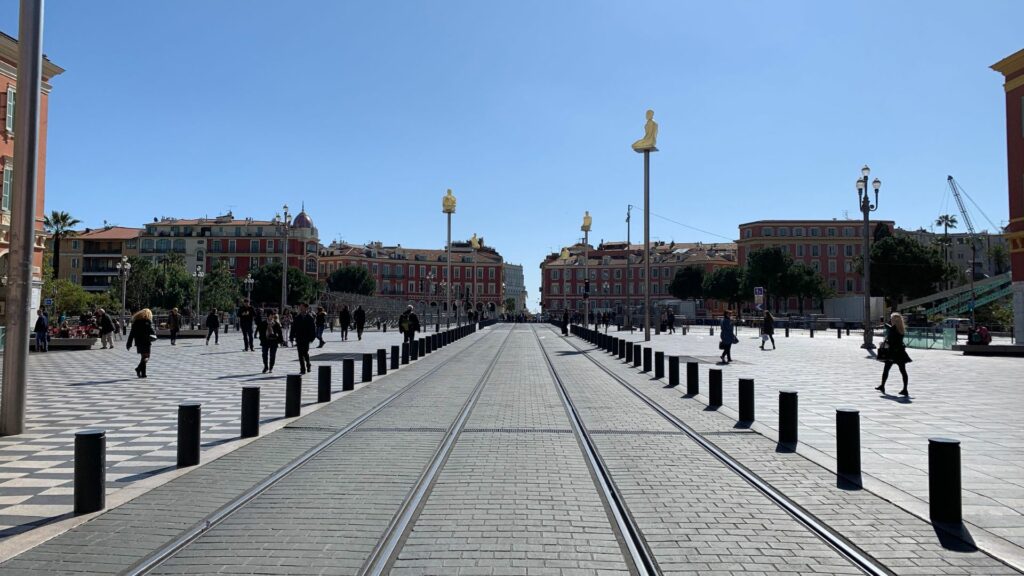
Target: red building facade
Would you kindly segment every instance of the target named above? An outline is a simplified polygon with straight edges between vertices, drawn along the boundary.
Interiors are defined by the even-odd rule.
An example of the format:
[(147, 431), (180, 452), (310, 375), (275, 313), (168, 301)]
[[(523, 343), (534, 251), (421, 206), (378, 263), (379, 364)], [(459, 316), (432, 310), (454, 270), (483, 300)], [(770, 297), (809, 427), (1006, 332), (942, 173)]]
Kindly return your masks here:
[(1006, 109), (1008, 169), (1009, 223), (1003, 233), (1010, 247), (1011, 273), (1013, 292), (1014, 321), (1016, 342), (1020, 342), (1024, 337), (1024, 48), (993, 65), (993, 69), (1003, 74), (1005, 81), (1004, 85)]

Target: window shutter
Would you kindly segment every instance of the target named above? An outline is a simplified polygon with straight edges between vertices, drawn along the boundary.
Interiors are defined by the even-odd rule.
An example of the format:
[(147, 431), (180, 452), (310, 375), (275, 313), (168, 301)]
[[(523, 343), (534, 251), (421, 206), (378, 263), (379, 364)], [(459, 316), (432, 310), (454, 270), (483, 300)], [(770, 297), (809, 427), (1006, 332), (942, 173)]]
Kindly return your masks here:
[(7, 91), (6, 114), (6, 129), (9, 133), (14, 131), (15, 96), (15, 88), (11, 86), (8, 86)]

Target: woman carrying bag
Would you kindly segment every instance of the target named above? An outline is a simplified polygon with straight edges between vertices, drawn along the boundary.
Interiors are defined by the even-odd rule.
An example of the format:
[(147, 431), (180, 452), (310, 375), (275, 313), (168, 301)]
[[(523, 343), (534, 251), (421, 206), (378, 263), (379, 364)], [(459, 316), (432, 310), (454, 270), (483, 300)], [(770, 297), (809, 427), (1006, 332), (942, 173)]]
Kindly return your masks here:
[(904, 337), (906, 330), (903, 318), (900, 314), (893, 312), (891, 316), (891, 324), (885, 324), (887, 329), (885, 339), (878, 350), (877, 359), (884, 362), (881, 385), (875, 388), (885, 394), (885, 385), (892, 365), (896, 364), (900, 371), (903, 382), (903, 387), (899, 394), (903, 396), (908, 396), (908, 375), (905, 365), (912, 361), (906, 351)]
[(140, 362), (135, 370), (138, 378), (147, 378), (146, 368), (150, 355), (152, 341), (156, 340), (157, 338), (152, 322), (152, 313), (150, 309), (146, 308), (135, 313), (132, 317), (131, 328), (126, 343), (126, 347), (130, 350), (134, 342), (138, 354), (140, 355)]

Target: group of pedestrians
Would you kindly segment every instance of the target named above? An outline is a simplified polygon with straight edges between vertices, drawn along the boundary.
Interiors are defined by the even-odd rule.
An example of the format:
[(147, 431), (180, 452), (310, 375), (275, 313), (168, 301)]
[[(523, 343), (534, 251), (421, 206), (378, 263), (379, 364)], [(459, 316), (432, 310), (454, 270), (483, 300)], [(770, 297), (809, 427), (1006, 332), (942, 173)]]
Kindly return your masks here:
[(339, 313), (339, 322), (341, 341), (347, 341), (350, 326), (354, 323), (356, 330), (358, 340), (362, 340), (362, 335), (365, 327), (366, 317), (365, 311), (358, 304), (354, 312), (350, 312), (347, 305), (343, 305), (342, 309)]

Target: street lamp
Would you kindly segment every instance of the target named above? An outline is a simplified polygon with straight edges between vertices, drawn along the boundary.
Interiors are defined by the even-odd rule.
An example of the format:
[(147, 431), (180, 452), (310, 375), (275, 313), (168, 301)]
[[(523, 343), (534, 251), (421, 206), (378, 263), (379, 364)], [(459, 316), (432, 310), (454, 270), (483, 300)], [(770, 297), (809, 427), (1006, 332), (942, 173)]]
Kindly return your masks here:
[(287, 304), (287, 275), (289, 267), (288, 260), (288, 233), (290, 224), (291, 216), (288, 211), (288, 207), (286, 203), (283, 206), (283, 220), (281, 228), (281, 232), (283, 236), (283, 252), (282, 273), (281, 296), (281, 305), (280, 309), (282, 316)]
[(202, 281), (205, 275), (200, 264), (197, 264), (193, 275), (196, 280), (196, 307), (193, 316), (198, 327), (198, 321), (200, 311), (201, 293)]
[[(436, 307), (437, 303), (436, 300), (436, 296), (434, 288), (434, 280), (436, 276), (435, 272), (432, 270), (427, 274), (428, 286), (427, 294), (432, 298), (432, 306)], [(436, 320), (435, 331), (439, 333), (439, 325), (440, 321), (439, 310), (435, 310), (435, 318)]]
[(584, 327), (588, 327), (589, 323), (589, 293), (590, 289), (589, 266), (589, 232), (591, 228), (592, 218), (586, 210), (580, 230), (584, 232), (584, 292), (583, 296), (584, 302)]
[(633, 286), (633, 279), (630, 273), (631, 271), (631, 212), (633, 205), (629, 204), (627, 207), (627, 219), (626, 217), (627, 229), (626, 258), (626, 292), (625, 296), (626, 300), (625, 319), (625, 324), (629, 329), (632, 334), (633, 330), (631, 308), (631, 290)]
[(251, 292), (255, 281), (252, 277), (252, 273), (248, 273), (244, 281), (243, 282), (246, 289), (247, 296), (247, 300), (249, 300), (251, 305)]
[(857, 179), (856, 183), (861, 211), (863, 215), (863, 234), (862, 259), (864, 286), (864, 341), (861, 347), (872, 351), (875, 347), (872, 340), (870, 278), (870, 244), (869, 213), (878, 209), (878, 198), (881, 182), (877, 177), (870, 184), (874, 191), (875, 199), (873, 204), (870, 199), (869, 188), (869, 180), (870, 168), (865, 164), (861, 171), (862, 177)]
[(123, 255), (120, 260), (115, 266), (121, 279), (122, 293), (122, 305), (121, 314), (120, 314), (122, 326), (125, 326), (126, 296), (126, 287), (130, 272), (132, 266), (127, 256)]
[(569, 287), (567, 273), (568, 275), (568, 267), (567, 265), (570, 255), (568, 248), (564, 248), (560, 251), (559, 259), (562, 263), (562, 279), (561, 281), (563, 285), (563, 310), (567, 312), (567, 295)]
[[(477, 305), (478, 307), (478, 293), (476, 281), (477, 281), (477, 273), (478, 269), (477, 265), (478, 255), (478, 251), (480, 247), (480, 243), (477, 236), (475, 232), (470, 240), (470, 245), (473, 251), (472, 284), (471, 283), (472, 291), (472, 309), (474, 314), (478, 314)], [(479, 320), (479, 316), (474, 316), (474, 324)]]
[(451, 242), (451, 223), (452, 215), (455, 213), (457, 200), (452, 193), (451, 189), (448, 189), (442, 201), (442, 211), (447, 217), (447, 240), (446, 249), (447, 253), (446, 262), (446, 270), (447, 274), (445, 286), (445, 294), (448, 314), (450, 315), (452, 308), (452, 300), (450, 288), (452, 281)]

